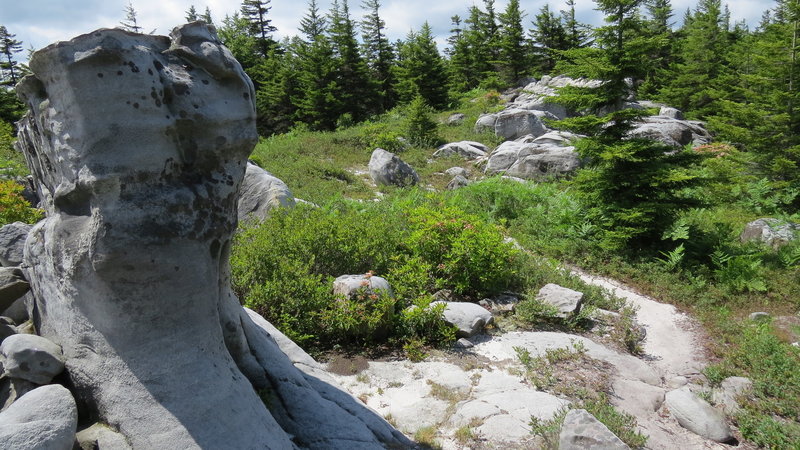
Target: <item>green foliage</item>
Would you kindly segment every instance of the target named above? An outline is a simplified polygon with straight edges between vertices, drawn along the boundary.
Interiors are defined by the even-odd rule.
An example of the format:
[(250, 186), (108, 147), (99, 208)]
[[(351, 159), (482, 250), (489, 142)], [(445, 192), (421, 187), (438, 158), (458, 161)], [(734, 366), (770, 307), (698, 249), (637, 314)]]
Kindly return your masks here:
[(15, 150), (13, 146), (15, 139), (13, 135), (13, 127), (6, 122), (0, 121), (0, 178), (14, 178), (27, 175), (29, 171), (25, 163), (24, 158), (21, 153)]
[(0, 180), (0, 226), (18, 221), (29, 223), (34, 223), (42, 218), (42, 211), (31, 207), (29, 203), (20, 195), (23, 189), (19, 184), (12, 180)]
[(762, 271), (762, 262), (758, 255), (745, 254), (739, 255), (734, 255), (726, 254), (724, 251), (718, 250), (711, 255), (711, 260), (715, 268), (714, 274), (718, 282), (724, 285), (733, 292), (765, 292), (767, 288)]
[(410, 31), (405, 41), (399, 46), (397, 66), (395, 68), (395, 76), (397, 80), (396, 88), (400, 101), (407, 103), (413, 103), (417, 97), (421, 97), (429, 105), (434, 108), (443, 108), (448, 102), (447, 76), (442, 58), (438, 52), (430, 26), (426, 22), (418, 32)]
[(408, 106), (406, 116), (405, 132), (407, 137), (412, 144), (419, 147), (432, 147), (437, 145), (439, 141), (437, 133), (437, 124), (432, 119), (432, 111), (421, 96), (417, 96)]

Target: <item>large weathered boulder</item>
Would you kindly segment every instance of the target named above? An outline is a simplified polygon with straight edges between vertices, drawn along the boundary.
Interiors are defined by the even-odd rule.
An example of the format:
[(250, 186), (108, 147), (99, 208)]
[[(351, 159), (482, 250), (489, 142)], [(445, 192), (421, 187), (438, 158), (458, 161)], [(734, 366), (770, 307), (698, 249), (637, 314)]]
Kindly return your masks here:
[(546, 133), (547, 129), (537, 112), (528, 110), (518, 109), (507, 109), (497, 114), (494, 129), (497, 136), (507, 140), (512, 140), (527, 135), (539, 136)]
[(564, 418), (559, 436), (559, 450), (626, 450), (630, 448), (603, 424), (587, 411), (583, 409), (573, 409), (568, 412)]
[(15, 334), (3, 340), (0, 346), (0, 353), (4, 358), (3, 366), (6, 376), (23, 379), (41, 385), (49, 383), (53, 378), (64, 370), (64, 357), (59, 346), (47, 339), (36, 335), (26, 334)]
[(8, 267), (11, 266), (18, 266), (22, 263), (23, 257), (23, 251), (25, 240), (31, 228), (30, 225), (20, 222), (16, 222), (0, 227), (0, 265)]
[(775, 248), (780, 247), (796, 239), (800, 232), (800, 224), (787, 222), (774, 218), (761, 218), (747, 224), (740, 236), (741, 242), (755, 241), (764, 243)]
[(678, 421), (681, 426), (705, 438), (718, 442), (729, 442), (733, 436), (722, 412), (716, 409), (690, 391), (686, 386), (669, 392), (665, 395), (665, 403), (671, 413)]
[(740, 407), (738, 400), (742, 396), (752, 392), (753, 383), (749, 378), (741, 377), (729, 377), (722, 380), (719, 387), (712, 391), (712, 399), (715, 404), (721, 407), (726, 413), (733, 414), (739, 411)]
[(23, 273), (18, 267), (0, 267), (0, 312), (4, 311), (8, 308), (29, 291), (30, 286)]
[(496, 121), (497, 123), (497, 116), (494, 114), (482, 114), (477, 120), (474, 129), (475, 133), (490, 132), (494, 132)]
[(345, 297), (352, 297), (359, 293), (365, 295), (376, 294), (381, 292), (390, 296), (394, 296), (391, 287), (387, 280), (381, 277), (368, 274), (360, 274), (358, 275), (343, 275), (336, 278), (333, 283), (333, 293), (336, 295), (341, 295)]
[(385, 185), (392, 185), (402, 187), (418, 184), (419, 178), (415, 170), (396, 155), (383, 149), (378, 148), (373, 151), (368, 166), (370, 176), (376, 184)]
[(400, 444), (398, 435), (371, 427), (360, 418), (370, 414), (356, 404), (339, 402), (335, 388), (316, 385), (302, 376), (247, 313), (230, 290), (229, 252), (237, 221), (237, 202), (248, 156), (256, 142), (254, 86), (211, 27), (197, 22), (174, 29), (170, 37), (136, 34), (118, 30), (100, 30), (39, 50), (30, 61), (33, 76), (25, 77), (17, 88), (30, 110), (21, 122), (19, 141), (35, 179), (48, 217), (34, 227), (25, 244), (25, 264), (36, 300), (36, 330), (62, 347), (74, 392), (100, 422), (113, 424), (133, 448), (268, 448), (275, 449), (376, 447)]
[(712, 138), (701, 122), (680, 120), (662, 116), (651, 116), (645, 118), (629, 132), (629, 136), (633, 137), (651, 139), (672, 147), (681, 147), (688, 144), (692, 144), (695, 146), (709, 143)]
[(456, 155), (468, 160), (480, 158), (485, 156), (490, 151), (486, 146), (478, 142), (470, 141), (461, 141), (446, 144), (441, 146), (434, 152), (433, 157), (446, 157)]
[(238, 220), (242, 222), (251, 218), (260, 221), (266, 219), (271, 210), (283, 207), (294, 207), (296, 202), (291, 192), (285, 183), (267, 171), (253, 164), (248, 162), (244, 178), (239, 192), (238, 207)]
[(489, 155), (485, 170), (485, 174), (495, 174), (500, 173), (510, 176), (526, 179), (540, 179), (555, 176), (565, 176), (571, 174), (580, 167), (581, 161), (574, 147), (564, 147), (555, 145), (507, 141), (502, 144)]
[(59, 385), (49, 385), (35, 389), (21, 397), (9, 407), (0, 414), (0, 442), (4, 450), (28, 450), (32, 449), (51, 450), (72, 450), (76, 432), (78, 415), (75, 401), (70, 391)]

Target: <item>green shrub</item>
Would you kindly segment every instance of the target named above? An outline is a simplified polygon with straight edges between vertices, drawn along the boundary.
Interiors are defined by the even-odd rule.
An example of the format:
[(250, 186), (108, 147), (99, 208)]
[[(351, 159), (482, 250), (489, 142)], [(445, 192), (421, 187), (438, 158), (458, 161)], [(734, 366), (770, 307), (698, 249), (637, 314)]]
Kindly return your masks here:
[(31, 207), (28, 201), (21, 196), (23, 189), (19, 184), (11, 180), (0, 180), (0, 226), (18, 221), (29, 223), (33, 223), (41, 219), (42, 215), (42, 211)]

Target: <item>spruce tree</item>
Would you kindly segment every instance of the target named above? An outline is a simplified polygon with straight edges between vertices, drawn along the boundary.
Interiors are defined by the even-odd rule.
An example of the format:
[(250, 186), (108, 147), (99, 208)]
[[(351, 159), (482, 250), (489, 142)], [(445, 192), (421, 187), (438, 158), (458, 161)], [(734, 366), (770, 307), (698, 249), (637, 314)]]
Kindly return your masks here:
[(22, 51), (22, 42), (15, 39), (16, 35), (10, 33), (5, 26), (0, 26), (0, 84), (8, 86), (15, 86), (20, 78), (20, 71), (18, 62), (14, 59), (14, 55)]
[(272, 35), (277, 29), (272, 25), (272, 21), (268, 16), (271, 9), (270, 0), (243, 0), (241, 7), (241, 16), (248, 21), (250, 34), (255, 37), (262, 56), (266, 57), (277, 48), (277, 44)]
[(504, 80), (507, 84), (514, 84), (524, 75), (529, 66), (527, 50), (528, 46), (526, 42), (522, 21), (525, 15), (520, 9), (519, 0), (510, 0), (504, 12), (500, 14), (499, 19), (500, 26), (499, 35), (499, 50), (501, 70)]
[(236, 12), (232, 16), (226, 15), (222, 22), (221, 26), (217, 28), (218, 34), (222, 42), (232, 53), (235, 58), (239, 61), (243, 68), (252, 78), (251, 69), (256, 66), (263, 57), (256, 38), (250, 33), (250, 22), (241, 16)]
[(213, 25), (213, 21), (210, 8), (207, 5), (204, 12), (200, 17), (200, 19), (204, 21), (206, 24)]
[(131, 1), (129, 0), (128, 4), (125, 8), (125, 12), (126, 16), (124, 21), (120, 22), (121, 27), (125, 30), (136, 33), (141, 33), (142, 28), (138, 25), (137, 16), (138, 15)]
[(534, 27), (529, 31), (533, 42), (533, 58), (540, 73), (548, 74), (555, 68), (558, 52), (569, 48), (567, 42), (567, 35), (560, 18), (555, 15), (546, 3), (535, 17), (533, 23)]
[(439, 109), (448, 104), (447, 77), (443, 61), (439, 53), (429, 25), (426, 21), (419, 32), (411, 31), (399, 49), (398, 55), (397, 76), (398, 84), (396, 88), (402, 102), (409, 103), (419, 96), (430, 106)]
[(569, 9), (561, 11), (561, 18), (565, 34), (565, 49), (569, 49), (585, 47), (588, 43), (589, 37), (588, 33), (589, 27), (586, 25), (579, 22), (576, 17), (575, 4), (575, 0), (567, 0), (566, 5)]
[(396, 104), (397, 96), (393, 89), (394, 81), (392, 73), (392, 66), (394, 62), (394, 52), (385, 34), (385, 23), (379, 14), (380, 0), (364, 0), (361, 6), (369, 12), (364, 17), (361, 23), (364, 51), (373, 79), (377, 81), (379, 93), (378, 112), (382, 112), (392, 108)]
[(450, 89), (455, 92), (464, 92), (477, 83), (475, 80), (475, 75), (472, 71), (473, 64), (471, 58), (473, 56), (464, 30), (460, 16), (455, 15), (451, 17), (451, 26), (450, 35), (447, 40), (449, 46), (445, 51), (449, 58), (447, 62), (448, 82)]
[(194, 22), (200, 19), (200, 18), (194, 5), (190, 5), (190, 7), (186, 12), (186, 14), (185, 18), (187, 22)]
[(369, 75), (369, 70), (359, 50), (355, 27), (351, 17), (347, 0), (334, 0), (329, 15), (330, 26), (328, 32), (336, 64), (336, 82), (340, 89), (339, 99), (341, 103), (340, 118), (349, 121), (359, 122), (365, 119), (376, 110), (378, 102), (376, 85)]

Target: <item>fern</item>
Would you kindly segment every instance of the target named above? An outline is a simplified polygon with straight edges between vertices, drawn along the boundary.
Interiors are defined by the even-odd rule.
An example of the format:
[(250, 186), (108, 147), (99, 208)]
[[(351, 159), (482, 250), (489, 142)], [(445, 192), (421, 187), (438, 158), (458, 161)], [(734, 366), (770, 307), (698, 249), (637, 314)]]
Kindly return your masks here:
[(679, 267), (683, 260), (685, 253), (685, 248), (682, 242), (678, 247), (673, 250), (669, 252), (660, 252), (665, 257), (658, 259), (664, 266), (667, 270), (672, 271)]

